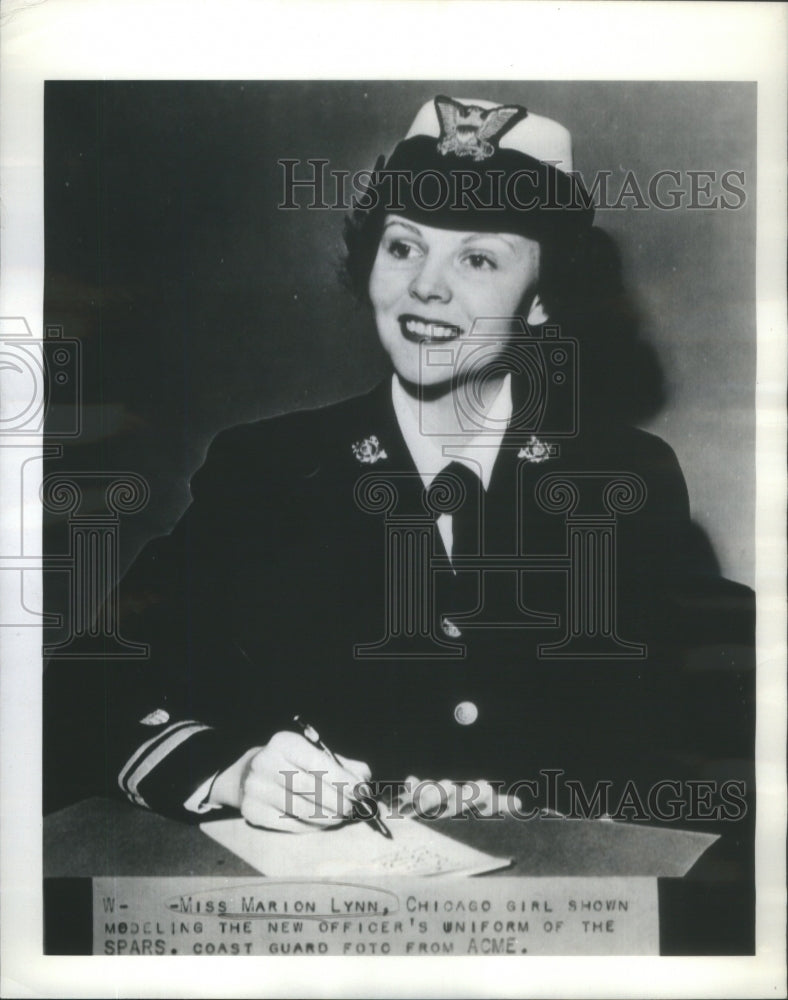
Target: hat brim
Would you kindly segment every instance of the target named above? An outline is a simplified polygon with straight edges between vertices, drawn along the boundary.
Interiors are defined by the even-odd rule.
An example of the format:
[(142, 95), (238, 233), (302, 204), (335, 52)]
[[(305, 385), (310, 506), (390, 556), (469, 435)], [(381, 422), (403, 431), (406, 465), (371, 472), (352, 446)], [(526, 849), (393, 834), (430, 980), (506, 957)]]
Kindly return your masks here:
[(383, 168), (376, 171), (368, 190), (369, 208), (401, 216), (425, 225), (456, 230), (513, 233), (537, 239), (560, 234), (570, 235), (591, 227), (595, 211), (579, 178), (517, 150), (497, 148), (480, 162), (469, 156), (440, 152), (436, 140), (431, 136), (418, 135), (400, 142)]

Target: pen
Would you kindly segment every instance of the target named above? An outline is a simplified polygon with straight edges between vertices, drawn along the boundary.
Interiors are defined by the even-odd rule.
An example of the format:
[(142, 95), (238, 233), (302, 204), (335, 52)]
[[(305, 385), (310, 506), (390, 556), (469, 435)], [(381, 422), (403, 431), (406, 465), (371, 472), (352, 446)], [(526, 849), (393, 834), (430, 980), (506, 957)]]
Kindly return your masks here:
[[(293, 720), (307, 740), (327, 755), (336, 763), (343, 767), (341, 762), (330, 748), (324, 743), (316, 729), (298, 715), (294, 715)], [(392, 834), (381, 819), (375, 807), (374, 815), (361, 815), (361, 818), (375, 830), (388, 839), (392, 839)], [(356, 809), (360, 814), (366, 806), (366, 800), (357, 804)]]

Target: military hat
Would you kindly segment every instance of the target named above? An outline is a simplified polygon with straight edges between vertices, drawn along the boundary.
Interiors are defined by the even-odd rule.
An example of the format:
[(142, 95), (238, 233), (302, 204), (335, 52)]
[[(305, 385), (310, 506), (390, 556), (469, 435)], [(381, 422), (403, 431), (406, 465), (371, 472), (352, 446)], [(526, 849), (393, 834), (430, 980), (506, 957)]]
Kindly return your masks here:
[(570, 132), (554, 120), (532, 113), (520, 105), (499, 104), (483, 99), (460, 99), (439, 95), (421, 107), (404, 139), (397, 144), (388, 160), (379, 157), (372, 182), (377, 207), (428, 225), (463, 230), (512, 232), (538, 239), (553, 232), (574, 232), (592, 225), (594, 212), (581, 181), (573, 174), (572, 145)]

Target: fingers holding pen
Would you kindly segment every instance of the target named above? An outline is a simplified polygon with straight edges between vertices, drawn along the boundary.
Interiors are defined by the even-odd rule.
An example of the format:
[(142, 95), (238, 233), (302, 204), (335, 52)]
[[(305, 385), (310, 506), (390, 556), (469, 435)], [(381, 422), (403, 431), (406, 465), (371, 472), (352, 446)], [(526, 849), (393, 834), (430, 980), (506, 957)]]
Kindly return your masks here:
[(314, 798), (316, 781), (319, 777), (322, 787), (321, 792), (326, 803), (336, 802), (345, 817), (349, 816), (358, 800), (357, 789), (371, 778), (371, 772), (367, 763), (327, 753), (298, 734), (290, 733), (280, 733), (275, 738), (287, 763), (297, 770), (292, 780), (296, 783), (297, 793)]
[(356, 782), (370, 782), (372, 774), (370, 767), (363, 761), (345, 757), (339, 753), (335, 755), (342, 766), (350, 773), (356, 776)]
[(364, 762), (330, 757), (299, 734), (287, 731), (278, 732), (248, 761), (242, 784), (240, 812), (251, 824), (293, 832), (309, 832), (337, 825), (352, 817), (358, 801), (353, 790), (370, 775), (369, 769)]

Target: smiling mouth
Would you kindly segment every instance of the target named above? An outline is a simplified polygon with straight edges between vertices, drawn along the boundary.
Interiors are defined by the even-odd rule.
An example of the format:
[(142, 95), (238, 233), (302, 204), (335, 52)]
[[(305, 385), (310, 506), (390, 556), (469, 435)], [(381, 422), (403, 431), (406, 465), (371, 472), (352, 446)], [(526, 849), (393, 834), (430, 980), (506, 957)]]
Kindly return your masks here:
[(423, 319), (412, 315), (401, 315), (399, 319), (401, 331), (404, 337), (408, 340), (415, 343), (430, 342), (444, 342), (456, 339), (463, 333), (462, 329), (457, 326), (436, 321)]

